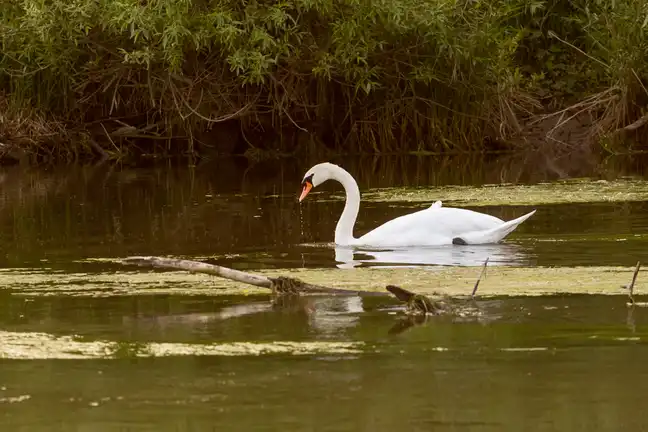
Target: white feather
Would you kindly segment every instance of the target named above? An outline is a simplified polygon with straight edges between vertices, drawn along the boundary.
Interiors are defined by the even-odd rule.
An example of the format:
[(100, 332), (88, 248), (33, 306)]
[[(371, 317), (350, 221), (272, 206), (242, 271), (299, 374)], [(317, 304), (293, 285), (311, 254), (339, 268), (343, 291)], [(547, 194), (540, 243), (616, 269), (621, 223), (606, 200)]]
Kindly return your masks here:
[(358, 238), (353, 237), (353, 228), (359, 211), (360, 195), (357, 183), (350, 174), (339, 166), (329, 163), (321, 163), (311, 168), (303, 178), (309, 178), (314, 187), (330, 179), (340, 182), (346, 191), (346, 204), (335, 230), (335, 244), (340, 245), (381, 247), (422, 246), (434, 246), (450, 244), (457, 242), (465, 244), (482, 244), (497, 243), (513, 231), (523, 222), (535, 213), (535, 210), (513, 220), (506, 222), (496, 217), (466, 209), (443, 207), (441, 201), (437, 201), (428, 208), (393, 219)]

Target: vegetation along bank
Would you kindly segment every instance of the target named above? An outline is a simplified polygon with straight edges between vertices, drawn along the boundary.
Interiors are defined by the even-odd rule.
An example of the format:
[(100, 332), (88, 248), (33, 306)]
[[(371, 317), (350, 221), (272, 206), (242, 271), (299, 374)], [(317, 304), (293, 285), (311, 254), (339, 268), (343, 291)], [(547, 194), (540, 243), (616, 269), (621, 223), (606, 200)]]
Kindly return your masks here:
[(548, 147), (561, 151), (581, 147), (614, 152), (640, 149), (648, 120), (648, 2), (642, 0), (251, 0), (25, 0), (0, 3), (0, 149), (5, 157), (33, 157), (44, 159), (118, 158), (146, 154), (242, 154), (254, 155), (293, 154), (316, 149), (350, 153), (459, 152)]

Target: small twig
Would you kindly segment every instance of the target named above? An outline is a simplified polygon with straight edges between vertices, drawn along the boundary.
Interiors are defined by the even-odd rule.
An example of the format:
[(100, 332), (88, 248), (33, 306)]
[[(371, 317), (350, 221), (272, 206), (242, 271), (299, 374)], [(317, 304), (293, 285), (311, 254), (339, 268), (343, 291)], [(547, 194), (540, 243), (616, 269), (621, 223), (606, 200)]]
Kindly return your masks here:
[[(189, 104), (183, 96), (179, 94), (178, 96), (183, 103), (193, 114), (202, 119), (208, 122), (213, 123), (217, 123), (226, 121), (240, 116), (252, 106), (257, 101), (258, 97), (254, 99), (254, 101), (250, 102), (242, 107), (237, 111), (231, 114), (225, 115), (215, 118), (211, 118), (204, 116), (197, 111), (192, 107)], [(197, 106), (199, 106), (202, 100), (203, 95), (203, 91), (201, 90), (199, 102), (198, 102)]]
[(561, 114), (561, 119), (557, 122), (561, 122), (564, 114), (570, 111), (584, 107), (592, 108), (614, 99), (616, 97), (612, 96), (604, 99), (608, 94), (613, 93), (619, 89), (615, 85), (599, 93), (587, 97), (580, 102), (555, 112), (550, 113), (545, 115), (537, 116), (537, 118), (529, 123), (530, 126)]
[[(120, 153), (121, 155), (121, 151), (119, 148), (115, 143), (102, 122), (100, 124), (105, 134), (119, 155)], [(103, 154), (105, 154), (107, 158), (107, 156), (106, 152), (101, 149)]]
[[(547, 132), (547, 136), (551, 134), (556, 130), (560, 128), (576, 117), (584, 112), (591, 110), (592, 106), (590, 105), (583, 108), (578, 111), (563, 121), (561, 116), (561, 118), (553, 128)], [(613, 96), (606, 99), (600, 100), (595, 103), (601, 104), (615, 99), (615, 97)]]
[(641, 79), (636, 72), (634, 68), (631, 69), (631, 70), (635, 77), (636, 78), (646, 94), (647, 96), (648, 94), (648, 90), (644, 85)]
[(287, 110), (285, 110), (282, 106), (282, 109), (284, 113), (293, 125), (299, 129), (300, 130), (305, 132), (309, 132), (306, 128), (299, 126), (292, 118), (289, 114)]
[(576, 50), (587, 57), (603, 66), (607, 69), (610, 69), (610, 66), (604, 62), (592, 56), (574, 45), (567, 41), (562, 39), (554, 32), (550, 30), (549, 32), (548, 30), (548, 36), (556, 38), (556, 39), (565, 44)]
[(633, 294), (634, 287), (639, 271), (641, 265), (639, 260), (634, 271), (633, 276), (630, 285), (627, 286), (628, 290), (628, 294), (630, 301), (630, 305), (634, 305), (636, 303), (635, 302)]
[(489, 256), (485, 261), (483, 265), (482, 270), (474, 286), (471, 296), (474, 299), (477, 290), (481, 280), (485, 273), (486, 269), (489, 260)]
[[(292, 118), (286, 109), (284, 109), (283, 104), (283, 100), (279, 105), (284, 114), (285, 114), (292, 124), (300, 130), (306, 132), (308, 132), (308, 130), (298, 125)], [(283, 88), (285, 93), (287, 94), (287, 91), (285, 87), (282, 82), (276, 79), (275, 77), (271, 76), (272, 80)]]
[(619, 130), (632, 131), (633, 131), (643, 126), (648, 123), (648, 113), (646, 113), (636, 121), (631, 124), (624, 127)]

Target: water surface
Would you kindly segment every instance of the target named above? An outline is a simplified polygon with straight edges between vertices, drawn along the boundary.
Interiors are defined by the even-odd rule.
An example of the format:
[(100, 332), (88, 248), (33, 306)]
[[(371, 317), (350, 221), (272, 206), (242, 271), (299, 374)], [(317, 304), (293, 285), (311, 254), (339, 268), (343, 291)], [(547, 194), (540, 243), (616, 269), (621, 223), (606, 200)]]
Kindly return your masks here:
[[(648, 309), (628, 309), (621, 284), (628, 282), (636, 261), (648, 262), (648, 209), (644, 200), (566, 202), (465, 206), (510, 220), (536, 207), (538, 211), (501, 245), (472, 248), (449, 247), (424, 249), (347, 251), (329, 246), (342, 205), (339, 186), (327, 184), (300, 206), (296, 201), (301, 177), (312, 162), (286, 161), (251, 165), (240, 159), (222, 159), (194, 167), (96, 167), (39, 169), (7, 168), (0, 175), (0, 241), (3, 246), (0, 299), (0, 425), (7, 430), (327, 430), (556, 430), (641, 430), (648, 427), (640, 412), (646, 381)], [(582, 286), (611, 285), (606, 295), (570, 294), (537, 297), (497, 295), (477, 300), (477, 313), (463, 317), (431, 317), (422, 322), (405, 318), (397, 301), (389, 297), (310, 297), (273, 304), (263, 290), (224, 289), (220, 281), (198, 275), (125, 268), (109, 260), (131, 255), (168, 255), (201, 260), (250, 271), (300, 274), (304, 279), (321, 277), (338, 286), (366, 277), (377, 284), (395, 275), (438, 290), (440, 271), (461, 266), (467, 275), (478, 274), (483, 259), (517, 277), (537, 269), (579, 279)], [(427, 157), (344, 161), (365, 192), (398, 187), (408, 191), (452, 185), (475, 186), (498, 183), (533, 185), (585, 176), (597, 181), (642, 181), (644, 174), (629, 164), (588, 165), (577, 170), (569, 161), (546, 164), (516, 159), (436, 160)], [(372, 199), (362, 204), (356, 232), (357, 236), (393, 217), (431, 204), (426, 201)], [(493, 269), (483, 285), (489, 290), (501, 270)], [(534, 273), (516, 283), (531, 285)], [(645, 291), (641, 272), (636, 291)], [(557, 288), (568, 290), (567, 279)]]

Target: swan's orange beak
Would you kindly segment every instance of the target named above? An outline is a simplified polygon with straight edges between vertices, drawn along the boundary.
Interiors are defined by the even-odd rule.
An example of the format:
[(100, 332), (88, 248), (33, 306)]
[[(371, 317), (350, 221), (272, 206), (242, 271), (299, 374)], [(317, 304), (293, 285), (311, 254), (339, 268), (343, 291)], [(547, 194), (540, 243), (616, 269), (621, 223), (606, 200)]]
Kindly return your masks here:
[(301, 194), (299, 198), (299, 202), (301, 202), (308, 194), (312, 188), (313, 186), (311, 182), (307, 181), (303, 184), (303, 188)]

